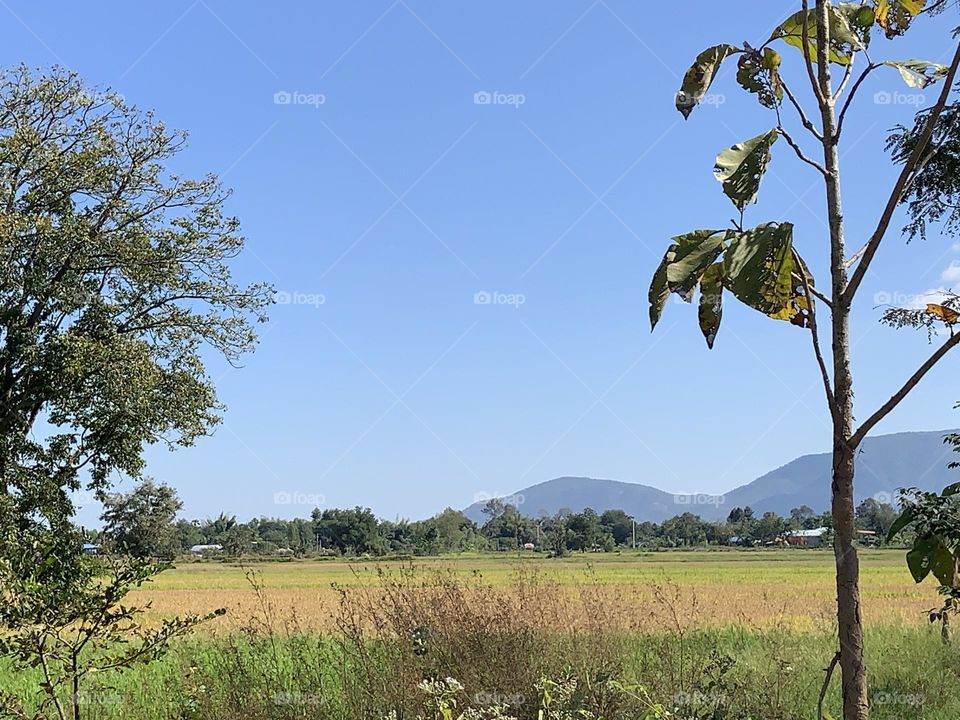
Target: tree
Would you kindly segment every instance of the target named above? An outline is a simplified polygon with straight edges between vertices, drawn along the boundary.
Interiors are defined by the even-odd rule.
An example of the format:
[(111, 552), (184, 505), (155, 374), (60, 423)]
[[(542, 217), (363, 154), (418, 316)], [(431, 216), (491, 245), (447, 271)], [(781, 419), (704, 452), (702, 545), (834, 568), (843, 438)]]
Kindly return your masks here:
[(888, 503), (881, 503), (874, 498), (867, 498), (858, 505), (856, 511), (857, 527), (876, 533), (879, 541), (886, 537), (898, 516), (897, 511)]
[(104, 522), (103, 534), (115, 550), (121, 553), (141, 558), (156, 557), (172, 559), (181, 548), (175, 518), (182, 505), (174, 489), (164, 484), (157, 484), (148, 479), (143, 481), (129, 493), (110, 494), (104, 497), (104, 509), (100, 519)]
[(76, 75), (58, 69), (36, 78), (23, 66), (0, 74), (0, 251), (4, 258), (0, 287), (0, 522), (39, 532), (67, 523), (74, 510), (67, 493), (85, 483), (90, 490), (105, 491), (114, 472), (138, 477), (143, 469), (142, 451), (146, 444), (189, 445), (219, 421), (217, 394), (204, 368), (205, 347), (234, 362), (255, 346), (252, 321), (262, 321), (273, 292), (267, 285), (239, 286), (232, 279), (229, 263), (244, 247), (237, 220), (223, 213), (227, 195), (214, 175), (196, 181), (168, 174), (166, 166), (185, 146), (186, 134), (170, 131), (152, 115), (127, 104), (116, 94), (86, 88)]
[(776, 512), (769, 511), (764, 513), (757, 523), (754, 529), (753, 539), (762, 544), (772, 543), (779, 539), (783, 534), (786, 528), (784, 521)]
[(808, 505), (803, 505), (799, 507), (791, 509), (790, 514), (790, 527), (794, 530), (809, 530), (818, 527), (817, 522), (818, 516)]
[[(690, 302), (699, 286), (699, 324), (709, 347), (713, 346), (720, 326), (724, 290), (754, 310), (808, 331), (832, 422), (832, 510), (837, 578), (837, 609), (844, 720), (865, 720), (868, 716), (868, 698), (856, 544), (853, 484), (855, 455), (865, 436), (890, 413), (935, 364), (960, 342), (960, 333), (953, 333), (884, 403), (855, 428), (849, 318), (857, 292), (890, 228), (896, 209), (906, 202), (914, 218), (936, 210), (938, 196), (921, 193), (921, 187), (940, 191), (937, 157), (955, 124), (944, 113), (960, 62), (960, 44), (949, 67), (925, 61), (874, 61), (865, 51), (877, 24), (889, 39), (904, 34), (927, 3), (923, 0), (875, 0), (861, 4), (802, 0), (800, 10), (778, 26), (764, 46), (721, 44), (702, 51), (684, 77), (676, 108), (687, 118), (709, 90), (723, 61), (737, 57), (737, 82), (776, 117), (771, 130), (719, 153), (714, 173), (740, 214), (729, 229), (697, 230), (674, 238), (653, 278), (650, 290), (650, 319), (655, 327), (671, 292)], [(899, 176), (882, 208), (875, 230), (859, 251), (847, 252), (841, 190), (840, 147), (846, 115), (867, 76), (884, 67), (896, 69), (911, 87), (925, 87), (943, 80), (940, 97), (894, 145), (894, 160), (901, 165)], [(770, 221), (747, 229), (743, 222), (746, 207), (755, 201), (775, 143), (781, 139), (823, 182), (829, 240), (829, 291), (820, 291), (793, 241), (793, 224)], [(943, 326), (960, 320), (960, 299), (921, 310), (892, 309), (881, 318), (891, 325)], [(815, 100), (815, 112), (808, 113), (780, 69), (782, 58), (773, 45), (781, 41), (799, 50), (803, 72)], [(811, 157), (785, 124), (785, 110), (795, 110), (799, 126), (808, 133), (822, 159)], [(829, 356), (823, 352), (818, 325), (818, 310), (829, 311)], [(856, 58), (867, 57), (867, 65), (853, 81)], [(843, 81), (834, 83), (834, 68), (843, 68)]]
[(625, 511), (617, 509), (618, 510), (608, 510), (601, 514), (600, 521), (604, 531), (611, 535), (615, 544), (620, 546), (632, 544), (633, 539), (633, 533), (634, 521), (632, 517), (627, 515)]

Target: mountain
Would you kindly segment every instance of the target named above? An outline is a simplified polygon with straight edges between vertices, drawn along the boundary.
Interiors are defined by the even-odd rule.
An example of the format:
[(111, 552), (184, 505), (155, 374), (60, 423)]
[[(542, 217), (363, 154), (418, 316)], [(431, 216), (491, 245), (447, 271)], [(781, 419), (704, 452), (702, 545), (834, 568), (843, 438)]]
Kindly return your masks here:
[[(555, 513), (564, 508), (577, 512), (589, 506), (599, 513), (609, 509), (622, 509), (640, 521), (658, 522), (689, 510), (706, 519), (724, 519), (731, 508), (749, 505), (757, 515), (770, 510), (786, 516), (792, 508), (806, 505), (817, 511), (828, 510), (830, 501), (831, 455), (824, 453), (799, 457), (785, 465), (723, 495), (675, 495), (648, 485), (579, 477), (561, 477), (520, 490), (513, 494), (522, 513), (529, 516)], [(915, 486), (925, 490), (939, 490), (952, 483), (960, 481), (960, 471), (947, 469), (948, 463), (958, 458), (951, 447), (943, 444), (943, 437), (953, 430), (926, 432), (911, 432), (872, 437), (865, 440), (857, 457), (855, 489), (857, 501), (872, 497), (895, 504), (898, 488)], [(477, 502), (465, 509), (465, 514), (476, 522), (484, 522), (483, 502)]]

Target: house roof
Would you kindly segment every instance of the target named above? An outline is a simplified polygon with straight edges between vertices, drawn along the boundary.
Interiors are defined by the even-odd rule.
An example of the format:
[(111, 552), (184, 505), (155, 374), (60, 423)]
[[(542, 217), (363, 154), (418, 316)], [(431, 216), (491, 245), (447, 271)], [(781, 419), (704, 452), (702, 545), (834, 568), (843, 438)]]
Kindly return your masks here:
[(822, 537), (828, 530), (828, 528), (822, 527), (818, 529), (794, 531), (788, 533), (788, 536), (793, 537)]

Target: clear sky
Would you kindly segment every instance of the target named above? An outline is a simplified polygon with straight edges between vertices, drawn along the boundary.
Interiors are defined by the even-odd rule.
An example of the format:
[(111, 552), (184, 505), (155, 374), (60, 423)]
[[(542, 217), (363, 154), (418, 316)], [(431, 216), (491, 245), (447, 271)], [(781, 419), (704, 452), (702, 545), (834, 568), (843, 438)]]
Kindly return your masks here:
[[(258, 3), (221, 0), (71, 3), (0, 0), (3, 63), (69, 67), (191, 133), (190, 148), (176, 163), (182, 173), (218, 172), (235, 191), (230, 207), (242, 220), (249, 248), (235, 266), (240, 279), (272, 281), (281, 294), (258, 351), (237, 371), (212, 358), (210, 367), (229, 411), (215, 435), (182, 452), (149, 451), (149, 474), (178, 488), (189, 515), (308, 515), (315, 501), (330, 506), (367, 505), (383, 517), (418, 517), (563, 475), (582, 475), (651, 484), (673, 492), (729, 490), (801, 454), (827, 450), (830, 432), (807, 334), (728, 301), (715, 350), (708, 351), (696, 325), (696, 310), (670, 301), (655, 335), (647, 323), (646, 288), (670, 236), (693, 228), (725, 226), (734, 211), (710, 173), (716, 152), (771, 128), (776, 120), (737, 88), (729, 65), (714, 87), (715, 99), (684, 122), (672, 103), (683, 72), (699, 51), (717, 42), (763, 44), (773, 27), (800, 5), (786, 0), (639, 2), (624, 0), (356, 0)], [(949, 237), (908, 244), (892, 236), (862, 288), (854, 319), (857, 408), (863, 419), (931, 352), (925, 335), (899, 333), (877, 324), (877, 303), (952, 284), (960, 254)], [(846, 213), (851, 246), (870, 232), (895, 173), (883, 151), (885, 133), (923, 102), (891, 69), (873, 74), (848, 122), (844, 162)], [(747, 223), (792, 220), (799, 248), (824, 286), (827, 239), (818, 177), (780, 141), (757, 204), (748, 210)], [(937, 369), (877, 433), (956, 427), (956, 356)], [(891, 43), (877, 36), (871, 49), (875, 58), (949, 60), (951, 18), (925, 21), (914, 36)], [(785, 62), (798, 69), (799, 52), (783, 47)]]

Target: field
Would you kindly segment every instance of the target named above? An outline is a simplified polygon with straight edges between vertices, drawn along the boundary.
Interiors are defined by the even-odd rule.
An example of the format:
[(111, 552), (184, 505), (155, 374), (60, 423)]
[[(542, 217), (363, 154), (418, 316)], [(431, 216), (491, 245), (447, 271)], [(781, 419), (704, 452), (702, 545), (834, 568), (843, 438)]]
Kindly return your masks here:
[[(186, 560), (137, 593), (137, 602), (151, 602), (150, 623), (175, 614), (227, 607), (228, 613), (177, 645), (157, 663), (132, 670), (118, 679), (96, 678), (84, 694), (84, 718), (161, 720), (256, 719), (380, 720), (394, 709), (399, 719), (443, 717), (425, 707), (417, 683), (424, 677), (455, 677), (466, 685), (460, 708), (506, 702), (519, 720), (536, 720), (542, 699), (535, 684), (547, 677), (576, 689), (570, 702), (595, 715), (548, 713), (549, 720), (602, 717), (606, 720), (797, 720), (813, 717), (826, 666), (836, 649), (833, 613), (833, 558), (829, 551), (777, 550), (591, 554), (556, 560), (533, 556), (464, 556), (397, 561), (296, 561), (241, 564)], [(862, 553), (863, 609), (867, 630), (873, 719), (957, 720), (960, 715), (960, 650), (941, 644), (938, 630), (926, 621), (925, 612), (938, 602), (933, 585), (915, 585), (905, 567), (903, 551), (866, 550)], [(0, 687), (32, 702), (38, 678), (0, 668)], [(835, 717), (839, 707), (836, 676), (825, 706)]]
[[(539, 573), (574, 594), (585, 586), (596, 587), (626, 621), (648, 617), (653, 609), (653, 588), (657, 585), (675, 585), (684, 599), (698, 602), (697, 626), (713, 627), (738, 623), (760, 628), (784, 623), (796, 630), (820, 630), (831, 627), (835, 598), (833, 552), (824, 550), (778, 550), (774, 551), (706, 551), (575, 555), (564, 559), (547, 559), (531, 554), (516, 556), (460, 556), (453, 558), (425, 558), (404, 562), (296, 562), (261, 563), (252, 565), (188, 562), (161, 576), (137, 596), (139, 602), (150, 600), (156, 617), (225, 607), (231, 612), (210, 629), (226, 629), (235, 618), (249, 615), (257, 601), (247, 576), (251, 570), (258, 575), (266, 595), (278, 610), (295, 612), (304, 628), (330, 630), (338, 603), (334, 585), (349, 587), (377, 583), (376, 569), (395, 568), (413, 563), (426, 570), (440, 570), (464, 577), (480, 576), (494, 588), (508, 588), (519, 570)], [(935, 590), (930, 585), (915, 585), (906, 569), (903, 550), (864, 550), (861, 555), (864, 618), (867, 624), (917, 624), (937, 600)]]

